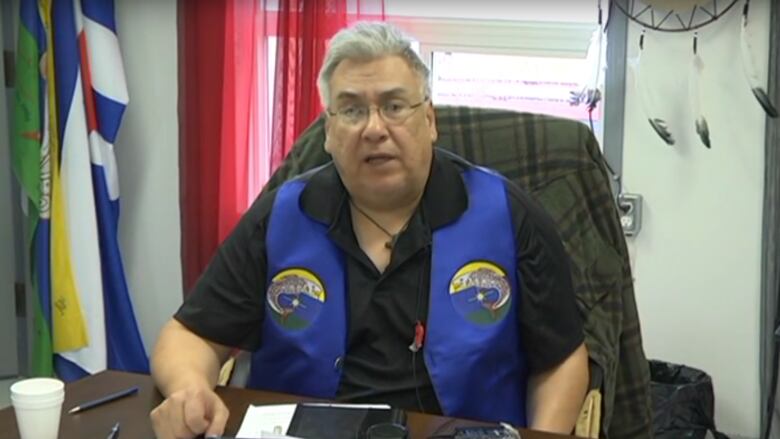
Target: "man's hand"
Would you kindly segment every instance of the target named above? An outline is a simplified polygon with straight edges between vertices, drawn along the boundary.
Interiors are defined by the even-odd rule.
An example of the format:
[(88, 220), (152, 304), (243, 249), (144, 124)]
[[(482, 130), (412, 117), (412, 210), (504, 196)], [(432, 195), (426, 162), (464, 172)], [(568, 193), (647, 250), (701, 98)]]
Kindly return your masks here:
[(167, 398), (149, 414), (158, 439), (191, 439), (201, 434), (222, 436), (229, 413), (226, 406), (213, 390), (216, 385), (220, 366), (228, 357), (230, 349), (204, 339), (191, 332), (176, 320), (170, 320), (162, 330), (151, 359), (152, 375), (159, 390)]
[(158, 439), (191, 439), (203, 433), (206, 437), (213, 436), (219, 436), (223, 434), (229, 415), (229, 410), (216, 393), (208, 385), (188, 387), (173, 393), (151, 412), (150, 416), (155, 434)]

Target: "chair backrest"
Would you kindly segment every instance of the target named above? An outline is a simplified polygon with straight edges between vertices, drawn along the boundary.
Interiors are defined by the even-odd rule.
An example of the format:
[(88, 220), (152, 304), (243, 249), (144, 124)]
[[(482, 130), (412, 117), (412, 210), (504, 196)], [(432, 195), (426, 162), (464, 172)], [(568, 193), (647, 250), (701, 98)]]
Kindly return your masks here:
[[(627, 250), (605, 163), (597, 141), (588, 127), (576, 121), (538, 114), (465, 107), (436, 107), (436, 116), (439, 135), (437, 146), (452, 151), (473, 163), (495, 169), (522, 187), (541, 203), (556, 222), (565, 247), (571, 258), (572, 274), (578, 305), (585, 322), (585, 334), (595, 380), (602, 393), (601, 432), (608, 437), (650, 437), (649, 369), (643, 350)], [(322, 116), (300, 136), (289, 155), (272, 177), (265, 189), (270, 190), (290, 178), (330, 160), (323, 148), (325, 134)]]

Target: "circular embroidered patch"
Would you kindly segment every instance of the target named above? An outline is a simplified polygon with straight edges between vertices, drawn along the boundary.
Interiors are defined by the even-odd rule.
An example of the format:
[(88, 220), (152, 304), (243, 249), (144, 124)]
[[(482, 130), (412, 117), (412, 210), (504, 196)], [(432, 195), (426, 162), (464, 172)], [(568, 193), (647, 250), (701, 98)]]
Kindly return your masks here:
[(483, 325), (490, 325), (500, 322), (509, 311), (511, 300), (511, 287), (504, 271), (495, 264), (485, 261), (475, 261), (465, 265), (457, 271), (450, 282), (449, 291), (454, 308), (465, 318), (473, 323)]
[(315, 320), (322, 308), (326, 299), (326, 292), (321, 282), (317, 276), (308, 270), (300, 268), (285, 269), (274, 276), (267, 292), (267, 302), (271, 312), (271, 316), (282, 328), (290, 330), (301, 330), (307, 328)]

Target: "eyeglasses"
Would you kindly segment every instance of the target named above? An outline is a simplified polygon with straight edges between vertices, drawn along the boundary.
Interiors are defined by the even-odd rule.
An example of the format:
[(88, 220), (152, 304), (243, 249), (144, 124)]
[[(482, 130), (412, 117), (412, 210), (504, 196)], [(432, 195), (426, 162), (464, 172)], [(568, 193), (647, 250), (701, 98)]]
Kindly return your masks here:
[(328, 115), (337, 117), (338, 120), (345, 125), (357, 127), (365, 124), (368, 120), (372, 109), (375, 108), (382, 119), (389, 125), (399, 125), (406, 121), (420, 106), (430, 99), (426, 96), (423, 100), (415, 104), (410, 104), (401, 100), (392, 100), (385, 103), (380, 106), (371, 106), (352, 104), (339, 108), (335, 111), (326, 110)]

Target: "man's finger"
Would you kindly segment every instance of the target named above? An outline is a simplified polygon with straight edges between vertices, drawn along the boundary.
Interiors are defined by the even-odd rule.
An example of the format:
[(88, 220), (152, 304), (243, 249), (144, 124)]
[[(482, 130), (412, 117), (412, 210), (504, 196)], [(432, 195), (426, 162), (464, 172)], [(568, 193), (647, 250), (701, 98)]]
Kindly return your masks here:
[(209, 425), (209, 423), (206, 417), (206, 410), (205, 406), (207, 403), (204, 399), (203, 395), (198, 395), (197, 397), (185, 400), (183, 407), (183, 418), (185, 426), (194, 434), (200, 434), (204, 432)]
[(150, 416), (152, 419), (153, 429), (157, 439), (178, 439), (172, 427), (171, 416), (170, 409), (171, 411), (171, 404), (167, 402), (164, 402), (153, 411)]
[(186, 423), (185, 416), (185, 404), (187, 400), (182, 394), (173, 394), (167, 401), (170, 405), (167, 417), (168, 426), (173, 435), (177, 439), (193, 439), (197, 434), (189, 429)]
[(155, 436), (158, 439), (171, 439), (172, 436), (166, 425), (166, 423), (162, 422), (161, 407), (157, 406), (150, 414), (150, 418)]
[(225, 427), (229, 416), (229, 411), (219, 397), (215, 395), (215, 401), (213, 401), (211, 421), (206, 431), (206, 437), (213, 436), (220, 436), (224, 434)]

